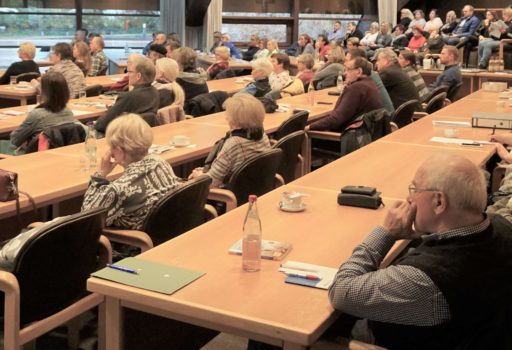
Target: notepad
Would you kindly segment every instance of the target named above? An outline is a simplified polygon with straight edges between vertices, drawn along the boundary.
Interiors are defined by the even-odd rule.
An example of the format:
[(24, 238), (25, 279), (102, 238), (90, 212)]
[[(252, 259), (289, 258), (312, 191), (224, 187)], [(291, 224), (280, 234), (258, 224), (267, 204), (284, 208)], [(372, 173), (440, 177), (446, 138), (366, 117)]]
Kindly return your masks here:
[(441, 127), (445, 127), (449, 126), (454, 127), (465, 127), (470, 128), (472, 123), (464, 121), (444, 120), (432, 120), (433, 126)]
[[(271, 260), (281, 260), (291, 251), (292, 247), (292, 243), (285, 243), (277, 241), (265, 240), (261, 240), (261, 258)], [(242, 255), (242, 248), (243, 242), (241, 238), (231, 246), (228, 251), (231, 254)]]
[(204, 275), (205, 273), (178, 267), (170, 265), (152, 262), (137, 258), (126, 258), (116, 263), (116, 265), (132, 269), (138, 272), (138, 275), (109, 268), (105, 268), (94, 273), (91, 276), (108, 280), (135, 287), (148, 290), (170, 295)]
[(305, 278), (289, 276), (285, 279), (286, 283), (296, 284), (311, 287), (327, 290), (333, 282), (333, 281), (338, 269), (328, 267), (288, 260), (286, 263), (282, 264), (278, 271), (288, 274), (293, 274), (310, 273), (322, 278), (319, 280), (312, 280)]

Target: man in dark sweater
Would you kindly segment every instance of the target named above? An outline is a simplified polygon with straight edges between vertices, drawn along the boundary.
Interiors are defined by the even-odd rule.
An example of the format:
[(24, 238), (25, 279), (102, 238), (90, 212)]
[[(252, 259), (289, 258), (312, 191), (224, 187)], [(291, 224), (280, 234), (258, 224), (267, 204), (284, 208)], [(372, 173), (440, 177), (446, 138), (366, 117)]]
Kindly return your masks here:
[(371, 64), (365, 59), (361, 57), (357, 57), (345, 63), (346, 81), (346, 86), (336, 103), (332, 112), (326, 117), (317, 121), (306, 127), (306, 130), (321, 130), (339, 132), (343, 131), (356, 117), (364, 113), (372, 111), (381, 108), (381, 103), (380, 94), (375, 84), (370, 76), (371, 72)]
[(133, 86), (133, 90), (126, 92), (120, 93), (114, 105), (108, 109), (105, 115), (99, 118), (95, 124), (95, 129), (100, 133), (104, 134), (109, 123), (123, 113), (135, 113), (143, 116), (146, 121), (154, 118), (159, 106), (159, 95), (157, 90), (151, 85), (155, 77), (155, 67), (152, 61), (147, 58), (139, 58), (135, 63), (129, 62), (128, 67), (129, 84)]
[(430, 89), (434, 89), (440, 86), (448, 86), (449, 92), (457, 85), (462, 82), (462, 74), (460, 68), (458, 64), (458, 50), (453, 46), (444, 46), (441, 52), (440, 57), (440, 61), (445, 67), (443, 71), (436, 79), (436, 81), (429, 86)]
[(27, 42), (21, 44), (18, 51), (18, 55), (21, 60), (20, 62), (16, 62), (10, 65), (3, 75), (0, 78), (0, 84), (6, 84), (10, 83), (10, 77), (19, 75), (23, 73), (35, 72), (38, 73), (40, 72), (37, 64), (33, 60), (35, 56), (36, 52), (36, 48), (34, 44)]
[[(437, 154), (425, 161), (418, 170), (410, 186), (407, 201), (399, 201), (391, 206), (382, 226), (377, 227), (363, 243), (355, 248), (352, 256), (341, 266), (329, 291), (329, 297), (334, 308), (363, 319), (358, 321), (353, 329), (353, 336), (391, 349), (512, 349), (510, 329), (512, 306), (512, 225), (501, 216), (488, 217), (483, 214), (486, 206), (486, 182), (482, 170), (462, 156)], [(397, 240), (412, 239), (413, 248), (385, 268), (379, 268), (383, 259)]]
[(396, 110), (401, 104), (415, 99), (420, 100), (418, 92), (412, 80), (404, 70), (400, 67), (396, 53), (391, 49), (383, 49), (378, 52), (377, 61), (376, 61), (378, 72)]

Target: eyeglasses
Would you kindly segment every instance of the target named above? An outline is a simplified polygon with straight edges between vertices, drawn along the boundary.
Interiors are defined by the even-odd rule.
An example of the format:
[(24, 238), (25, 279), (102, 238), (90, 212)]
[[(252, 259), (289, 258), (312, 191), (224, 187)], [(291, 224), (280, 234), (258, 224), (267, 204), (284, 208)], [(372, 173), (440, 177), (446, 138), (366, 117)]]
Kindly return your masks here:
[(416, 185), (410, 184), (408, 187), (409, 194), (412, 195), (416, 193), (423, 192), (435, 192), (439, 190), (432, 188), (418, 188), (414, 186)]

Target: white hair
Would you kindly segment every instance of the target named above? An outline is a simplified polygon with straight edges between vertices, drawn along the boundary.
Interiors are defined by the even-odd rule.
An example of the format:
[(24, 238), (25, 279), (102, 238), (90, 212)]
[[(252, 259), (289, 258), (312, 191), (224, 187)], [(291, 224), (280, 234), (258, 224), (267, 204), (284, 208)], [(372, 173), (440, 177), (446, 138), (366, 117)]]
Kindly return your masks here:
[(253, 70), (259, 70), (263, 72), (265, 76), (269, 76), (272, 72), (273, 71), (273, 67), (272, 62), (267, 58), (263, 57), (255, 60), (251, 62), (251, 66)]

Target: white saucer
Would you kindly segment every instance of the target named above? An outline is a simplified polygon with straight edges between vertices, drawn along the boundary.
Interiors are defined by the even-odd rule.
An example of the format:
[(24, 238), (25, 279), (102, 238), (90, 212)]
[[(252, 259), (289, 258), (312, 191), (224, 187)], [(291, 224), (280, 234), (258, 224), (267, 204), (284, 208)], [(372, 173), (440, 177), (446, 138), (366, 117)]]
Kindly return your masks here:
[(175, 147), (187, 147), (191, 145), (191, 142), (189, 142), (185, 144), (177, 144), (173, 142), (170, 144), (173, 145)]
[(301, 203), (300, 207), (294, 208), (296, 207), (291, 207), (283, 206), (281, 201), (278, 204), (278, 208), (286, 212), (300, 212), (305, 210), (306, 209), (306, 205), (305, 203)]

